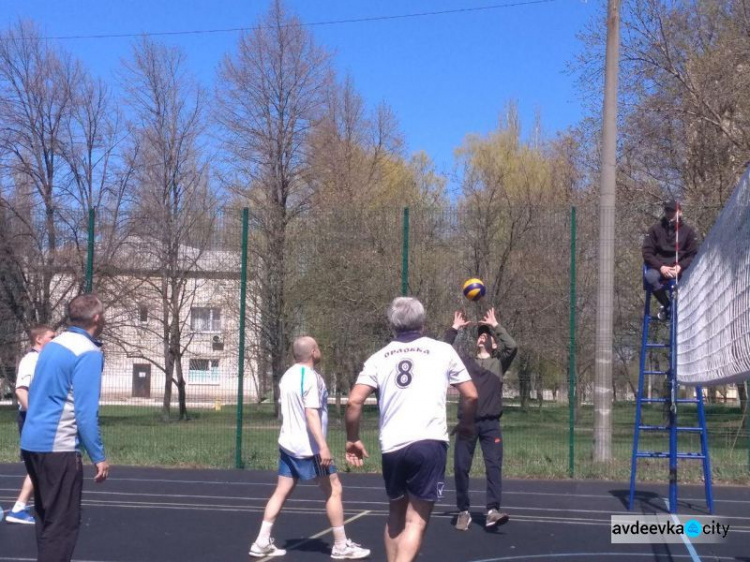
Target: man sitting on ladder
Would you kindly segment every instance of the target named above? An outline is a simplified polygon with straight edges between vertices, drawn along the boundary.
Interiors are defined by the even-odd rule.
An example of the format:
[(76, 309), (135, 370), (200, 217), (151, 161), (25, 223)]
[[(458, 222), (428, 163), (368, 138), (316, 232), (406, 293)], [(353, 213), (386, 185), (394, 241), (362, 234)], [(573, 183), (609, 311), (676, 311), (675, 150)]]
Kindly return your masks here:
[(658, 316), (659, 320), (669, 320), (671, 313), (671, 301), (666, 292), (666, 284), (672, 279), (678, 278), (688, 268), (698, 251), (698, 242), (693, 228), (683, 222), (680, 206), (673, 198), (663, 203), (664, 216), (650, 228), (643, 241), (642, 252), (645, 268), (645, 282), (661, 306)]

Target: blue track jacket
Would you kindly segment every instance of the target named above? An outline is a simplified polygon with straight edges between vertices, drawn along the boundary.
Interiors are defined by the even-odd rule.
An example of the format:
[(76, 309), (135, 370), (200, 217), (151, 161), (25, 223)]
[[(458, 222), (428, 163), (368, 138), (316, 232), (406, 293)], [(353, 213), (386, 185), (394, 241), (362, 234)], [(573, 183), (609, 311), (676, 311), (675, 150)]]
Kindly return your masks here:
[(78, 451), (79, 439), (94, 463), (105, 461), (105, 455), (98, 422), (98, 413), (103, 365), (101, 342), (95, 341), (84, 329), (72, 327), (43, 347), (38, 360), (34, 377), (29, 389), (29, 407), (21, 439), (21, 450), (40, 453)]

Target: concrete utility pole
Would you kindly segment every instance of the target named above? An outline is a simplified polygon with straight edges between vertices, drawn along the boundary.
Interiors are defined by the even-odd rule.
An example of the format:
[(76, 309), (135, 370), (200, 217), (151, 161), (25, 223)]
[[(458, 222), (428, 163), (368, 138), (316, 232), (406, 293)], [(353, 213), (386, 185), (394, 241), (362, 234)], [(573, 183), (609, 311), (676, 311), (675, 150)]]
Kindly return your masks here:
[(608, 0), (607, 33), (602, 142), (600, 203), (599, 284), (598, 297), (594, 396), (594, 462), (607, 462), (612, 460), (612, 382), (613, 334), (615, 211), (617, 102), (619, 59), (619, 0)]

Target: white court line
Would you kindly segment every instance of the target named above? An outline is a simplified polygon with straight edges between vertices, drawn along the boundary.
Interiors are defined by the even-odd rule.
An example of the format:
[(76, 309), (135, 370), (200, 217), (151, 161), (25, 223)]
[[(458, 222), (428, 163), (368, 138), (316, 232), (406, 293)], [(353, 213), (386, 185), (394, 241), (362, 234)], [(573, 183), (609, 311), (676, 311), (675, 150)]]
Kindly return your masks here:
[[(687, 549), (693, 561), (694, 562), (701, 562), (701, 559), (698, 554), (695, 548), (687, 536), (684, 533), (680, 536)], [(670, 516), (673, 522), (677, 525), (681, 524), (680, 520), (675, 513), (670, 513)], [(668, 511), (670, 511), (670, 506), (669, 502), (667, 498), (662, 498)]]
[[(256, 498), (264, 503), (256, 505), (235, 505), (216, 503), (173, 502), (129, 501), (118, 499), (113, 500), (84, 497), (83, 505), (89, 507), (104, 507), (130, 509), (149, 509), (207, 511), (241, 513), (263, 512), (267, 498)], [(610, 517), (613, 512), (598, 510), (572, 510), (549, 508), (542, 508), (515, 506), (506, 506), (511, 512), (512, 520), (522, 522), (541, 522), (578, 524), (582, 522), (599, 525), (610, 525), (610, 519), (577, 518), (567, 515), (572, 513), (584, 515), (598, 515), (605, 514)], [(284, 510), (289, 513), (310, 514), (319, 514), (325, 512), (320, 500), (296, 500), (292, 498), (288, 501), (312, 504), (321, 507), (289, 506)], [(372, 509), (367, 512), (374, 515), (387, 515), (386, 502), (369, 502), (375, 504), (384, 505), (383, 509)], [(733, 531), (737, 533), (750, 533), (750, 526), (733, 525)], [(525, 512), (561, 513), (565, 515), (521, 515)], [(432, 517), (450, 518), (455, 517), (454, 513), (434, 513)], [(748, 517), (726, 517), (726, 519), (745, 521)], [(234, 499), (232, 498), (218, 497), (213, 499)], [(107, 495), (107, 492), (98, 492), (98, 494)], [(355, 504), (359, 502), (350, 502)]]
[[(0, 561), (4, 561), (27, 562), (36, 562), (37, 558), (30, 558), (8, 557), (0, 557)], [(73, 559), (73, 562), (113, 562), (111, 561), (101, 561), (83, 560)]]
[[(232, 496), (223, 496), (192, 494), (157, 494), (134, 492), (116, 492), (91, 490), (84, 493), (88, 501), (99, 503), (107, 503), (106, 499), (93, 498), (90, 496), (103, 496), (107, 497), (120, 496), (139, 498), (196, 499), (235, 501), (255, 501), (267, 503), (268, 497)], [(603, 514), (612, 515), (612, 510), (598, 510), (559, 508), (550, 508), (505, 504), (504, 508), (516, 513), (523, 512), (539, 512), (589, 514)], [(239, 507), (253, 508), (258, 506), (241, 506), (192, 503), (172, 503), (159, 501), (158, 504), (175, 506), (228, 508)], [(349, 506), (356, 505), (387, 506), (390, 502), (384, 501), (368, 501), (346, 500)], [(288, 503), (313, 504), (320, 504), (320, 499), (289, 498)], [(723, 516), (723, 519), (742, 521), (750, 520), (750, 516)], [(135, 505), (148, 505), (154, 502), (144, 502), (119, 500), (120, 502)], [(437, 503), (435, 508), (453, 508), (452, 504)], [(0, 489), (0, 490), (15, 493), (16, 489)], [(0, 498), (9, 501), (13, 499), (9, 496)], [(116, 504), (117, 500), (110, 502)]]
[[(211, 480), (191, 480), (144, 478), (123, 478), (115, 476), (109, 476), (108, 482), (144, 482), (201, 485), (255, 486), (276, 487), (276, 482), (246, 482)], [(609, 493), (595, 494), (582, 494), (575, 492), (564, 493), (556, 492), (509, 491), (503, 490), (503, 495), (519, 495), (528, 496), (590, 498), (612, 500), (617, 499)], [(359, 486), (345, 483), (344, 488), (348, 490), (384, 490), (383, 485), (373, 486)], [(750, 504), (750, 499), (744, 500), (718, 499), (714, 498), (714, 503), (731, 503)], [(704, 503), (706, 498), (698, 497), (687, 497), (682, 500), (686, 502), (690, 501)], [(22, 479), (23, 475), (8, 475), (0, 474), (0, 478)], [(316, 484), (300, 484), (296, 487), (302, 487), (319, 488)], [(479, 489), (470, 489), (470, 493), (485, 493), (485, 488)], [(455, 492), (455, 489), (446, 488), (444, 492)], [(737, 485), (727, 488), (742, 488)], [(613, 482), (612, 485), (623, 484), (621, 483)], [(569, 483), (566, 479), (559, 481)], [(347, 473), (339, 473), (345, 475)]]
[[(321, 537), (333, 531), (333, 527), (329, 527), (329, 528), (307, 538), (289, 545), (288, 550), (292, 550), (301, 546), (311, 541)], [(364, 511), (344, 521), (344, 525), (345, 525), (358, 519), (369, 514), (369, 511)], [(269, 556), (265, 557), (258, 561), (261, 562), (266, 562), (270, 560), (275, 557)]]
[[(653, 553), (634, 553), (612, 552), (583, 552), (581, 553), (560, 553), (550, 554), (528, 555), (507, 556), (503, 557), (487, 559), (475, 560), (470, 562), (500, 562), (520, 560), (524, 560), (541, 559), (545, 560), (549, 559), (572, 558), (576, 560), (581, 558), (600, 557), (647, 557), (653, 559), (658, 556)], [(682, 558), (691, 558), (687, 555), (682, 555), (668, 554), (669, 559)]]

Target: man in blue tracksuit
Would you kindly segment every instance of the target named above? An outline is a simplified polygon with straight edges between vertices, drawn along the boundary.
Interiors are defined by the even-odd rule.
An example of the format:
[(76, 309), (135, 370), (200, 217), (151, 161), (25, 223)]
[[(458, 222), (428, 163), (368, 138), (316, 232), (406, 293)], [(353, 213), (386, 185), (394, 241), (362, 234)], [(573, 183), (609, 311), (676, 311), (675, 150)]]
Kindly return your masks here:
[(108, 476), (109, 466), (106, 460), (98, 423), (98, 411), (103, 363), (101, 344), (97, 339), (104, 327), (104, 309), (100, 300), (93, 294), (76, 296), (68, 305), (69, 329), (46, 345), (39, 356), (34, 377), (29, 389), (28, 411), (21, 439), (22, 456), (34, 487), (35, 509), (38, 519), (36, 529), (39, 562), (69, 562), (72, 558), (80, 525), (83, 476), (80, 443), (84, 446), (97, 470), (95, 482), (103, 482)]

